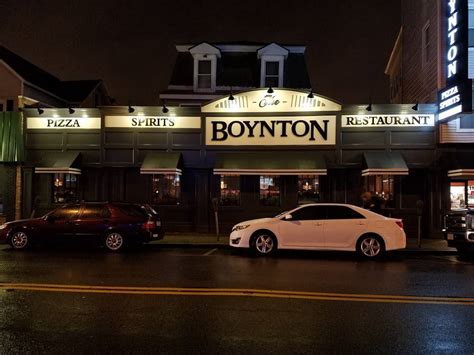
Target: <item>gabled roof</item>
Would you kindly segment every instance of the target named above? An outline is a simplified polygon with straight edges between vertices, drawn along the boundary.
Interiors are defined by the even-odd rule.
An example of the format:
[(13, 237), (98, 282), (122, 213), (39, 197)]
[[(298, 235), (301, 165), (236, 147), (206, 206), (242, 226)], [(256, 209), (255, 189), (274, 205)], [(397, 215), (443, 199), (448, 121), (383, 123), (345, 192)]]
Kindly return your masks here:
[(221, 53), (220, 51), (217, 47), (213, 46), (206, 42), (197, 45), (190, 48), (189, 47), (189, 51), (192, 55), (199, 54), (213, 54), (218, 56), (216, 57), (221, 57)]
[(62, 81), (56, 77), (26, 60), (3, 46), (0, 45), (0, 61), (2, 61), (18, 74), (23, 80), (52, 94), (70, 103), (79, 103), (86, 99), (96, 87), (103, 82), (100, 80), (84, 80)]
[(258, 58), (261, 58), (261, 56), (268, 55), (279, 55), (283, 56), (287, 58), (289, 51), (285, 48), (275, 43), (271, 43), (261, 48), (257, 51)]

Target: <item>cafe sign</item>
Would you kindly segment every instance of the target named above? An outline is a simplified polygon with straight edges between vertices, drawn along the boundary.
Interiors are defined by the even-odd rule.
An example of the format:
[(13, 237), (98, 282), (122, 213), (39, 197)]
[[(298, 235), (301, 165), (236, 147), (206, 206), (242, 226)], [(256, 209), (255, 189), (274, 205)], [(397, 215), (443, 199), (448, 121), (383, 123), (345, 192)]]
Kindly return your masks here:
[(206, 117), (206, 145), (213, 146), (261, 146), (322, 145), (334, 145), (336, 142), (336, 116), (280, 116), (278, 117)]
[(341, 126), (345, 128), (381, 127), (433, 127), (435, 123), (435, 117), (431, 114), (407, 115), (387, 115), (342, 115), (342, 121)]
[(101, 117), (46, 117), (40, 116), (42, 117), (27, 117), (27, 129), (101, 129)]
[(198, 116), (194, 117), (170, 116), (105, 116), (105, 127), (110, 128), (133, 128), (142, 129), (153, 128), (176, 129), (201, 129), (201, 118)]

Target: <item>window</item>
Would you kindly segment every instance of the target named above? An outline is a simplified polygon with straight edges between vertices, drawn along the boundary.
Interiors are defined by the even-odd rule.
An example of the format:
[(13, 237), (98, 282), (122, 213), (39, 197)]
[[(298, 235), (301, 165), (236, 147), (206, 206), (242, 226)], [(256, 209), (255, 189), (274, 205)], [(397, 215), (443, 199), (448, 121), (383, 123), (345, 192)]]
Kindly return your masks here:
[(394, 201), (394, 175), (374, 175), (372, 176), (365, 176), (365, 187), (366, 191), (370, 192), (376, 195), (384, 201), (385, 207), (393, 207)]
[(80, 205), (78, 204), (74, 204), (65, 207), (59, 208), (50, 213), (51, 214), (48, 215), (53, 217), (57, 220), (74, 219), (78, 217), (80, 209)]
[(467, 116), (460, 118), (456, 121), (458, 121), (458, 130), (466, 130), (474, 132), (474, 115), (467, 115)]
[(280, 206), (280, 176), (260, 176), (260, 204), (266, 206)]
[(450, 184), (450, 201), (451, 209), (459, 209), (468, 207), (473, 209), (474, 205), (474, 180), (470, 180), (466, 181), (452, 181)]
[[(120, 204), (115, 206), (121, 213), (131, 217), (147, 217), (150, 215), (156, 215), (157, 213), (150, 207), (128, 204)], [(150, 212), (153, 211), (154, 213)]]
[(53, 179), (53, 203), (64, 203), (76, 201), (78, 198), (78, 178), (76, 174), (55, 173)]
[(198, 60), (197, 82), (197, 88), (200, 89), (211, 89), (212, 87), (212, 64), (211, 60)]
[(431, 30), (429, 21), (427, 22), (423, 28), (422, 31), (422, 64), (424, 65), (430, 61), (431, 59), (431, 41), (430, 34)]
[(266, 61), (265, 64), (265, 82), (264, 86), (267, 87), (278, 87), (279, 85), (279, 62), (277, 61)]
[(180, 200), (180, 175), (176, 174), (162, 174), (158, 175), (152, 175), (152, 183), (153, 193), (152, 200), (153, 204), (166, 205), (178, 205)]
[(299, 209), (291, 213), (292, 217), (292, 220), (323, 220), (327, 218), (326, 216), (327, 212), (326, 206), (308, 206)]
[(365, 217), (356, 211), (351, 208), (343, 206), (327, 206), (328, 211), (328, 215), (327, 219), (364, 219)]
[(298, 178), (298, 203), (312, 202), (316, 202), (320, 200), (319, 180), (319, 176), (309, 176), (300, 175)]
[(86, 205), (83, 210), (81, 216), (81, 218), (86, 219), (98, 219), (109, 218), (110, 216), (110, 212), (106, 206), (104, 205)]
[(224, 206), (240, 206), (240, 175), (224, 175), (220, 177), (220, 204)]

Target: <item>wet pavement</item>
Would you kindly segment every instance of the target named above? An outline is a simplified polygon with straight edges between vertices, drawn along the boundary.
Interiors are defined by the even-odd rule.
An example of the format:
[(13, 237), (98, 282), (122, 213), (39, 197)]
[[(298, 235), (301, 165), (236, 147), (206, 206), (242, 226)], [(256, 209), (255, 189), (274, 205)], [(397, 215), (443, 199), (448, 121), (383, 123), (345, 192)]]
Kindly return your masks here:
[[(0, 287), (0, 353), (244, 353), (474, 353), (474, 299), (474, 258), (463, 259), (452, 253), (436, 255), (397, 252), (391, 254), (383, 261), (361, 261), (352, 254), (316, 252), (283, 252), (271, 258), (260, 258), (226, 248), (186, 247), (181, 248), (153, 244), (118, 254), (109, 254), (91, 247), (50, 247), (18, 252), (0, 246), (0, 284), (9, 286)], [(285, 296), (257, 295), (254, 290), (285, 291)], [(72, 289), (57, 290), (63, 284)], [(407, 296), (417, 297), (413, 303)], [(307, 295), (296, 299), (304, 291)], [(199, 287), (199, 292), (188, 292)]]

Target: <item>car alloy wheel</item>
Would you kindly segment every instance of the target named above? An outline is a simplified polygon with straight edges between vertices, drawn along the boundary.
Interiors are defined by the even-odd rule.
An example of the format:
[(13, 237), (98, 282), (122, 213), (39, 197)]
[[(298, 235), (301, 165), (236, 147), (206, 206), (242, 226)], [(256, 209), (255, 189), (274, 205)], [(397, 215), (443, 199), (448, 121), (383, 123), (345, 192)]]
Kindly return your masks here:
[(123, 237), (118, 233), (114, 232), (109, 234), (108, 234), (105, 240), (105, 244), (107, 248), (108, 249), (112, 251), (117, 251), (121, 249), (122, 247), (124, 242)]
[(275, 246), (275, 242), (273, 237), (269, 235), (265, 234), (260, 234), (262, 235), (258, 235), (255, 241), (255, 249), (261, 254), (269, 254), (274, 250)]
[(374, 258), (380, 255), (382, 251), (382, 247), (381, 243), (377, 238), (373, 237), (367, 237), (362, 240), (360, 245), (360, 249), (363, 255), (370, 258)]
[(11, 246), (15, 249), (24, 249), (28, 244), (28, 238), (25, 232), (19, 231), (13, 234), (10, 241)]

